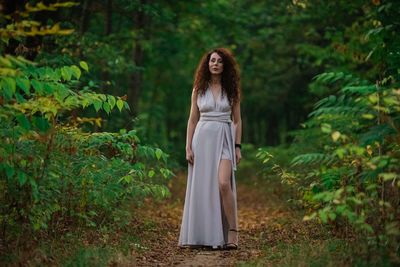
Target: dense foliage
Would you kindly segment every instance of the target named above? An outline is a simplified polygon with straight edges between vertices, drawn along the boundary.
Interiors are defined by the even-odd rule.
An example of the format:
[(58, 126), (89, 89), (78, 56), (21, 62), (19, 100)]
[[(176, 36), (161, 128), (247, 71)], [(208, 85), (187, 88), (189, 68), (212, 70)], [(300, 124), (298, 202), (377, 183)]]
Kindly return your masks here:
[[(344, 33), (358, 28), (357, 34), (341, 46), (353, 51), (361, 71), (357, 72), (347, 67), (346, 71), (338, 72), (339, 69), (345, 70), (346, 66), (340, 61), (325, 70), (326, 72), (316, 76), (309, 88), (315, 91), (325, 92), (326, 97), (316, 102), (308, 120), (303, 125), (304, 129), (292, 132), (296, 139), (286, 150), (291, 151), (292, 159), (290, 165), (284, 166), (274, 158), (282, 152), (275, 151), (275, 155), (268, 149), (260, 149), (258, 157), (279, 174), (283, 182), (297, 190), (300, 203), (308, 210), (303, 220), (318, 219), (320, 222), (334, 226), (338, 230), (344, 230), (348, 236), (355, 229), (358, 238), (366, 240), (365, 244), (369, 251), (382, 247), (394, 257), (398, 257), (400, 236), (400, 219), (399, 215), (400, 193), (400, 133), (400, 50), (399, 3), (395, 1), (386, 1), (381, 4), (377, 0), (375, 8), (361, 6), (366, 14), (344, 29)], [(332, 34), (339, 36), (343, 32), (337, 31)]]
[[(172, 174), (166, 167), (168, 155), (160, 149), (143, 144), (134, 130), (121, 129), (117, 132), (102, 132), (84, 129), (100, 127), (104, 120), (100, 117), (89, 117), (77, 115), (90, 108), (93, 113), (102, 110), (109, 114), (116, 110), (130, 109), (124, 98), (95, 92), (96, 85), (92, 82), (82, 82), (80, 78), (90, 71), (87, 62), (71, 58), (75, 64), (58, 63), (57, 66), (30, 61), (22, 57), (4, 53), (0, 58), (0, 138), (2, 142), (0, 149), (0, 210), (1, 239), (11, 247), (30, 240), (31, 236), (38, 238), (37, 231), (41, 231), (43, 236), (71, 228), (78, 229), (87, 227), (112, 228), (128, 224), (132, 215), (128, 205), (132, 202), (141, 202), (144, 196), (152, 194), (156, 197), (164, 197), (170, 194), (165, 182)], [(33, 29), (20, 32), (17, 23), (10, 22), (2, 33), (3, 41), (8, 43), (10, 38), (22, 39), (30, 35), (48, 34), (47, 27), (38, 28), (37, 22), (31, 21), (25, 25)], [(73, 31), (61, 30), (55, 24), (52, 28), (52, 34), (65, 34)], [(26, 17), (34, 9), (47, 8), (39, 4), (32, 7), (28, 5)], [(11, 29), (17, 29), (14, 35)], [(73, 3), (64, 3), (68, 6)]]

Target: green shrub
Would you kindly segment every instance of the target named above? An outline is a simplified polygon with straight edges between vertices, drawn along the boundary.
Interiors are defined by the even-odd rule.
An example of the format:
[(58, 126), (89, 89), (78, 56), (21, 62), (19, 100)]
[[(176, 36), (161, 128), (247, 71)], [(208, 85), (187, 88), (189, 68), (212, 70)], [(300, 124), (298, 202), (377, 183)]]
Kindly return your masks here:
[[(128, 204), (141, 202), (144, 196), (167, 197), (170, 193), (165, 184), (173, 174), (166, 166), (168, 155), (159, 149), (142, 144), (135, 130), (128, 131), (123, 128), (117, 133), (88, 131), (83, 130), (101, 126), (102, 118), (78, 117), (84, 109), (103, 110), (108, 114), (115, 110), (130, 109), (123, 97), (96, 93), (92, 89), (96, 87), (93, 83), (83, 84), (80, 80), (82, 73), (90, 72), (87, 62), (76, 60), (77, 64), (52, 67), (45, 65), (41, 66), (20, 56), (2, 55), (0, 59), (0, 137), (1, 141), (0, 154), (0, 212), (1, 238), (7, 243), (28, 241), (31, 237), (39, 238), (37, 231), (48, 233), (65, 231), (70, 227), (81, 229), (85, 227), (120, 227), (129, 223), (129, 219), (132, 215)], [(47, 28), (42, 28), (43, 32), (35, 32), (32, 34), (47, 34)], [(1, 35), (5, 41), (15, 35)], [(13, 29), (12, 25), (6, 29)]]

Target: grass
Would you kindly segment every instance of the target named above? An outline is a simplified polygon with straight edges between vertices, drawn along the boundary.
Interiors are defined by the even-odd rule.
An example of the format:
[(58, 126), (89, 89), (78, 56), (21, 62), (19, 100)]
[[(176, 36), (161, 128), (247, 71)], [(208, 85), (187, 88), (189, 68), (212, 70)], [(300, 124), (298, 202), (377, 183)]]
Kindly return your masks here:
[(125, 226), (116, 230), (112, 229), (86, 229), (79, 234), (69, 232), (36, 240), (28, 240), (24, 247), (12, 248), (5, 254), (0, 256), (0, 265), (4, 266), (9, 265), (48, 266), (105, 266), (114, 261), (122, 262), (129, 260), (131, 251), (134, 250), (139, 254), (146, 250), (151, 249), (143, 246), (143, 241), (146, 237), (147, 233), (158, 226), (152, 221), (142, 220)]
[(106, 266), (114, 254), (112, 249), (107, 247), (103, 248), (94, 246), (89, 246), (91, 247), (82, 248), (71, 258), (66, 258), (62, 265), (67, 266), (73, 267), (96, 266)]
[(279, 241), (276, 245), (271, 247), (265, 245), (264, 249), (265, 257), (256, 259), (239, 265), (237, 266), (310, 266), (317, 267), (321, 266), (325, 267), (336, 266), (395, 266), (393, 265), (388, 265), (384, 258), (378, 258), (367, 263), (354, 255), (355, 244), (352, 244), (342, 239), (313, 240), (311, 243), (310, 240), (300, 239), (295, 242)]

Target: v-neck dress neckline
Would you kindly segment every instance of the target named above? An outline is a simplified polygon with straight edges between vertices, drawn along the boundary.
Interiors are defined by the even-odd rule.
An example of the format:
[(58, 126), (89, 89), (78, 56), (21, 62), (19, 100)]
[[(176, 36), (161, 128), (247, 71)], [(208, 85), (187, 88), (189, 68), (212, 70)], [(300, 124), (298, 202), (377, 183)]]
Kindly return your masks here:
[(217, 107), (218, 99), (219, 101), (222, 91), (222, 86), (217, 96), (217, 99), (214, 98), (214, 95), (212, 91), (211, 87), (208, 87), (208, 89), (211, 93), (211, 94), (213, 101), (214, 105), (214, 109), (218, 108)]

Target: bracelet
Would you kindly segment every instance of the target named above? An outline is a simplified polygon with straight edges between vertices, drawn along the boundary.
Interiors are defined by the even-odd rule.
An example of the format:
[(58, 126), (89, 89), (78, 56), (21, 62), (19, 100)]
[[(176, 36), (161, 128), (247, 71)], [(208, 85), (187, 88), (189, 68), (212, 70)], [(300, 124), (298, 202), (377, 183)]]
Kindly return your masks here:
[(241, 144), (235, 144), (235, 148), (238, 147), (241, 149)]

